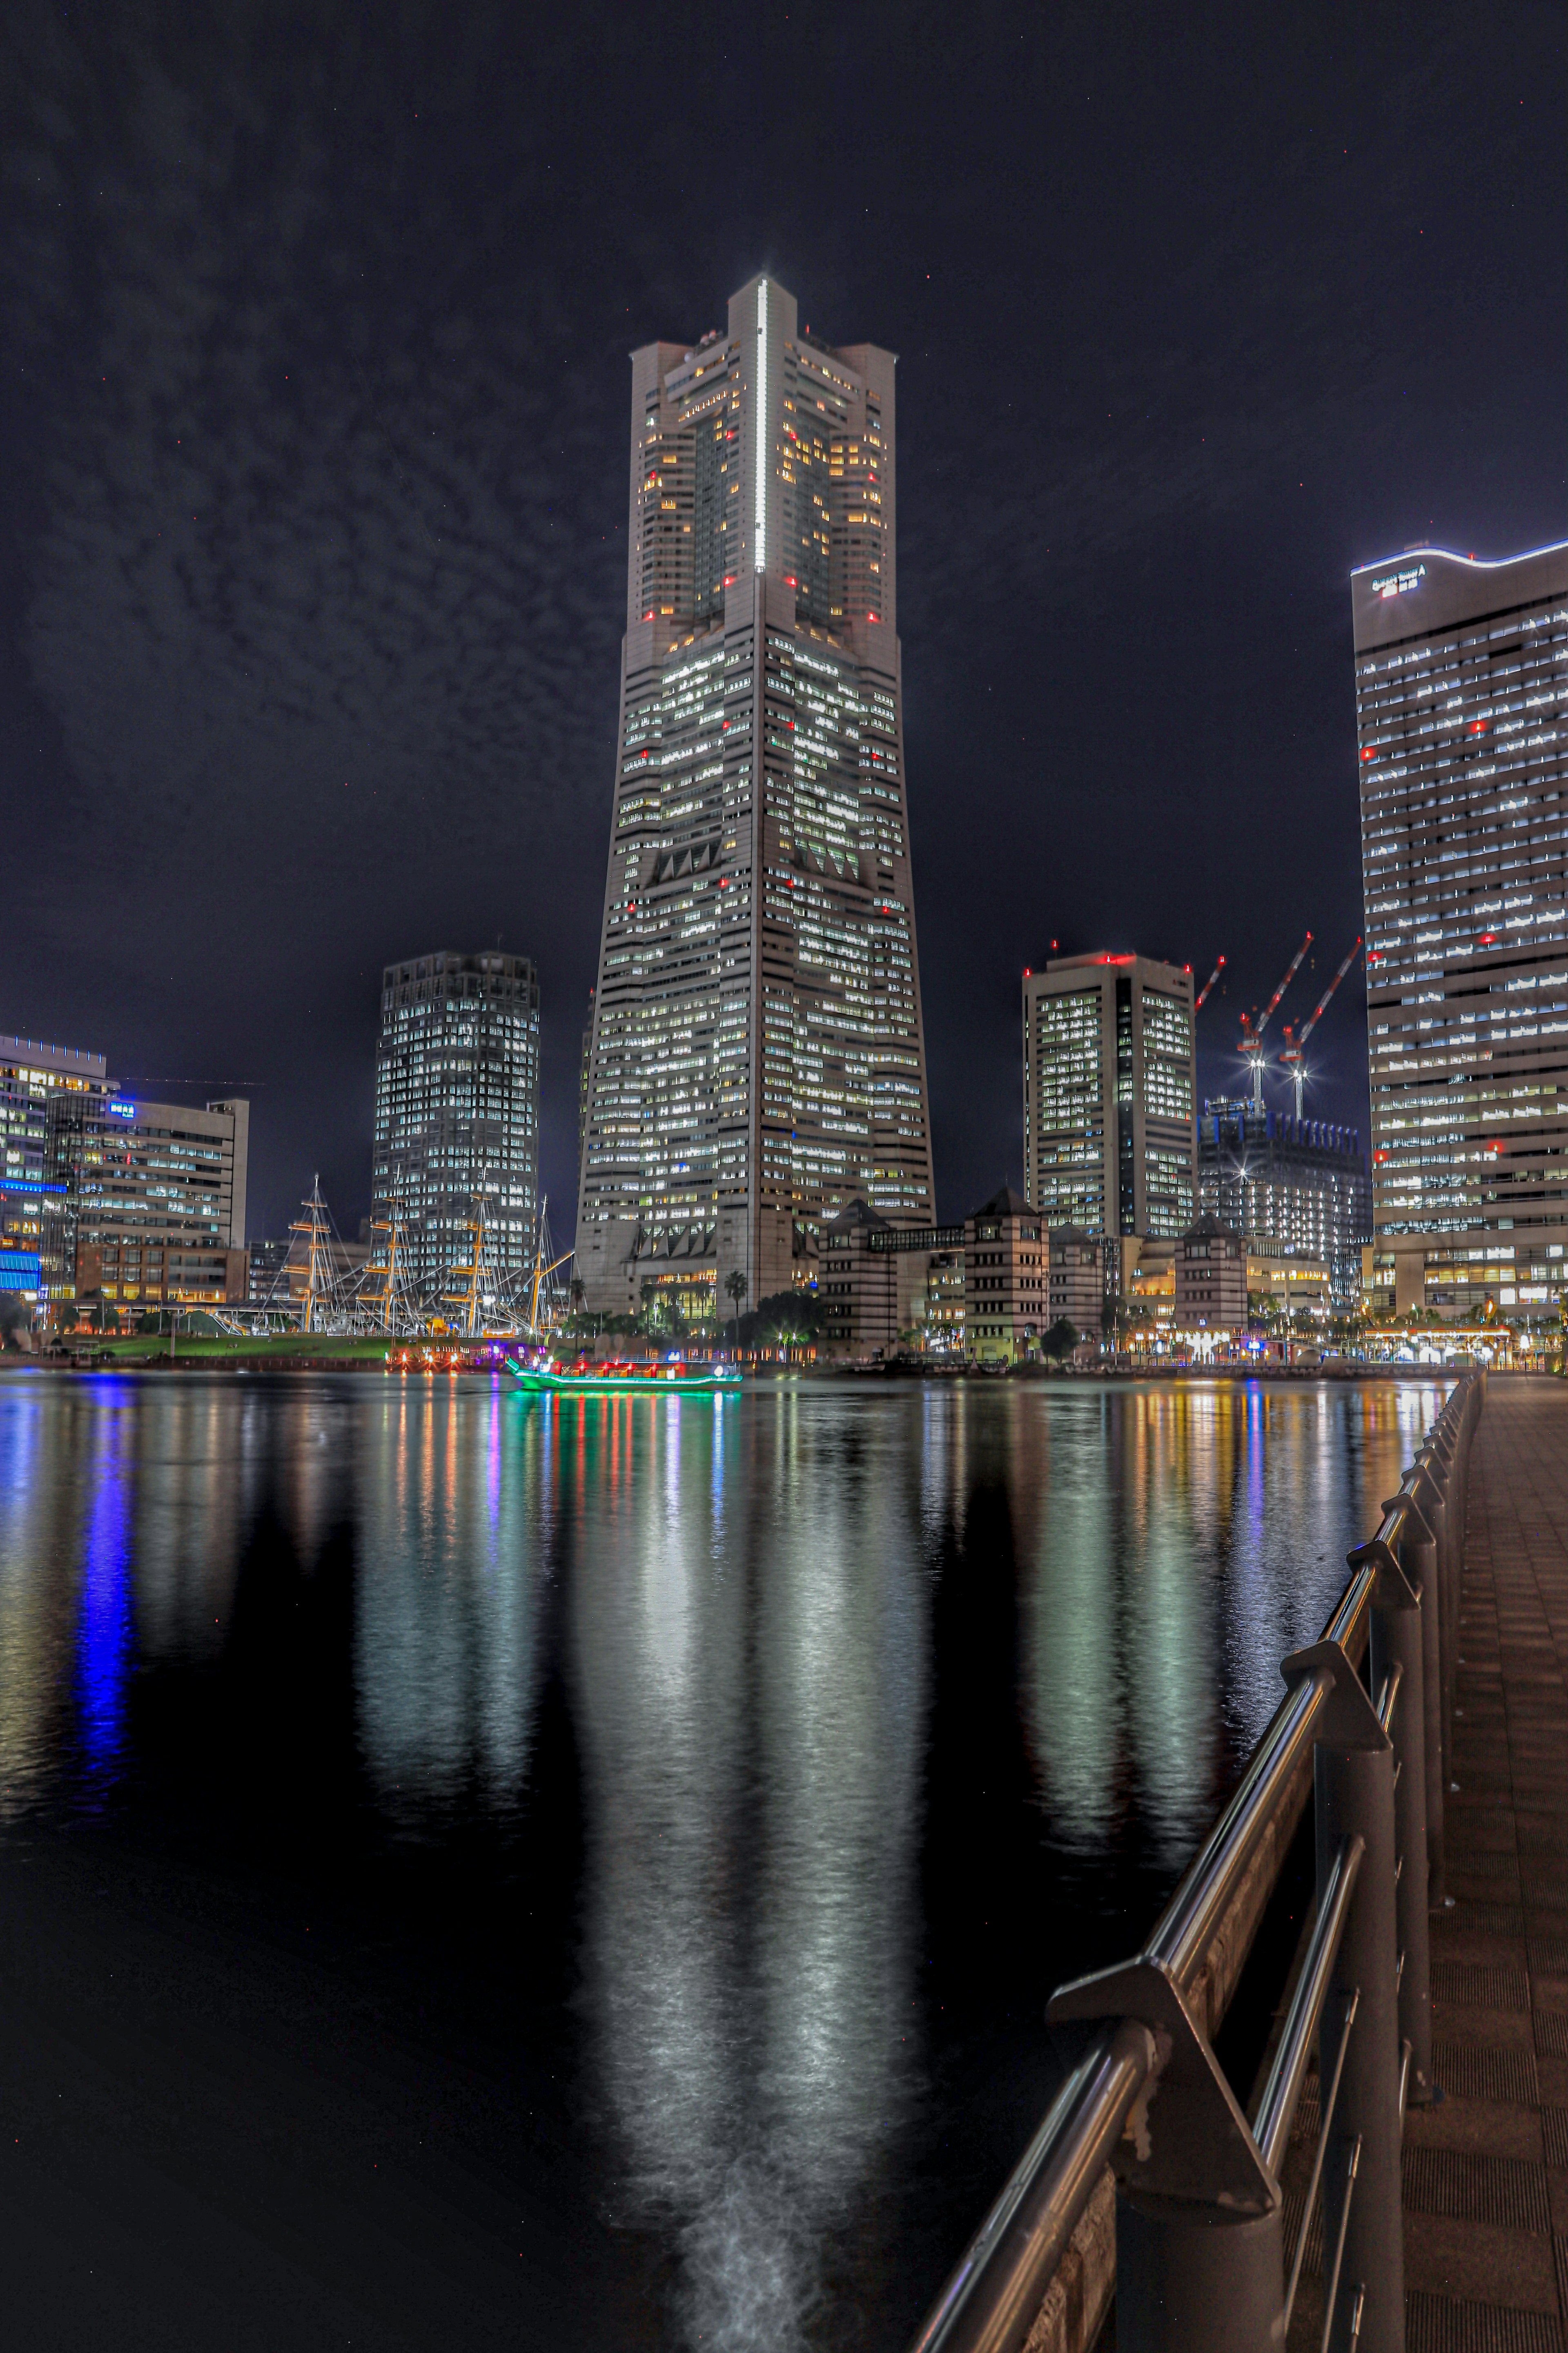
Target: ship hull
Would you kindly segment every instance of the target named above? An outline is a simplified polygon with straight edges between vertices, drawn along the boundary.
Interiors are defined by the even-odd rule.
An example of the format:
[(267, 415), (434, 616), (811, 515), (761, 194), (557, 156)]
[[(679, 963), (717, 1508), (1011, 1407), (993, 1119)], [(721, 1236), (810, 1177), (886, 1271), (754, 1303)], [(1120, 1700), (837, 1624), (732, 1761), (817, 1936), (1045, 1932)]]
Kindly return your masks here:
[(533, 1393), (594, 1395), (631, 1394), (672, 1396), (738, 1393), (741, 1375), (731, 1368), (698, 1369), (663, 1366), (652, 1366), (647, 1371), (608, 1366), (581, 1370), (526, 1366), (508, 1358), (507, 1367), (521, 1390)]

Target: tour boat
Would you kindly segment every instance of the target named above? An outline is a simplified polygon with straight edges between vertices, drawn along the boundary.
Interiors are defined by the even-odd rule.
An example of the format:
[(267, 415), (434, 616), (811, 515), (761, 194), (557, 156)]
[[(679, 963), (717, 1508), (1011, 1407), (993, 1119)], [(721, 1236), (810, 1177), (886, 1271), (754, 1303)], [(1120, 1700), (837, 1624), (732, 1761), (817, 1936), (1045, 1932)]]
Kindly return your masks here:
[(583, 1360), (571, 1364), (547, 1362), (531, 1365), (509, 1356), (505, 1361), (508, 1369), (524, 1390), (558, 1393), (605, 1394), (612, 1393), (706, 1394), (737, 1390), (742, 1377), (737, 1367), (716, 1364), (689, 1364), (682, 1360), (644, 1363), (612, 1359), (597, 1363)]

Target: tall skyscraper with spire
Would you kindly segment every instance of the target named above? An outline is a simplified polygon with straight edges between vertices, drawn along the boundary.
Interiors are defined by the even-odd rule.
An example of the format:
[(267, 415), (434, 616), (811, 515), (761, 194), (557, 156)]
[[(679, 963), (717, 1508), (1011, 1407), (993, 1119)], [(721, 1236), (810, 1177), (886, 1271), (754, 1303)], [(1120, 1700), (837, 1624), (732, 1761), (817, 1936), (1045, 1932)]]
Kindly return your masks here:
[(798, 329), (795, 298), (761, 276), (731, 298), (727, 327), (687, 346), (650, 343), (633, 353), (627, 593), (616, 776), (583, 1138), (575, 1265), (593, 1310), (636, 1311), (652, 1288), (687, 1315), (731, 1313), (738, 1274), (750, 1303), (810, 1278), (822, 1224), (858, 1196), (897, 1225), (931, 1226), (934, 1203), (905, 777), (897, 612), (894, 355), (869, 344), (833, 349)]

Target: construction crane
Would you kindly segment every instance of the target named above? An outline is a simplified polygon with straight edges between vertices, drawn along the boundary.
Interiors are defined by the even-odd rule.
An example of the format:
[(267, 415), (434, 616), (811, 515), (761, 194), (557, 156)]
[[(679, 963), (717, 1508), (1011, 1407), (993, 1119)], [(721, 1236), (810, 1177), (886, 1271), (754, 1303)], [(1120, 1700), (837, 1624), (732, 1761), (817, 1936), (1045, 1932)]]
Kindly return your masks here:
[(1307, 1021), (1295, 1032), (1289, 1023), (1283, 1026), (1287, 1043), (1279, 1059), (1282, 1066), (1287, 1068), (1293, 1082), (1295, 1114), (1298, 1123), (1302, 1119), (1305, 1071), (1303, 1052), (1307, 1040), (1363, 945), (1359, 934), (1351, 950), (1344, 958)]
[(1267, 1006), (1255, 1020), (1244, 1014), (1241, 1020), (1242, 1032), (1240, 1050), (1250, 1068), (1252, 1108), (1261, 1113), (1263, 1107), (1263, 1033), (1312, 944), (1313, 934), (1309, 931)]
[(1226, 958), (1220, 955), (1208, 979), (1195, 999), (1194, 1009), (1194, 1014), (1202, 1008), (1226, 965)]

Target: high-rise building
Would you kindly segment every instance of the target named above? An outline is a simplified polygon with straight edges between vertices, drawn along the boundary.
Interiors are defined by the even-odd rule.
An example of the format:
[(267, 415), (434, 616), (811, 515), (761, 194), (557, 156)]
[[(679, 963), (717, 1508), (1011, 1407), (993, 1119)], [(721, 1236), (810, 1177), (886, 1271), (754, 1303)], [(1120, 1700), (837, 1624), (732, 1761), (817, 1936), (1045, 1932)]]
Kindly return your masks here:
[(442, 951), (384, 968), (383, 981), (374, 1132), (373, 1197), (374, 1219), (399, 1220), (399, 1262), (408, 1282), (433, 1303), (453, 1289), (458, 1268), (472, 1261), (475, 1229), (482, 1221), (484, 1262), (498, 1282), (522, 1272), (533, 1261), (538, 1200), (540, 997), (532, 962), (496, 950), (469, 955)]
[(1358, 1131), (1257, 1107), (1246, 1097), (1206, 1101), (1198, 1124), (1198, 1187), (1201, 1211), (1242, 1236), (1249, 1250), (1321, 1262), (1329, 1267), (1335, 1307), (1350, 1309), (1360, 1292), (1363, 1250), (1372, 1239), (1371, 1181)]
[(1568, 776), (1563, 702), (1568, 694), (1568, 542), (1496, 564), (1420, 547), (1352, 575), (1365, 898), (1374, 1222), (1372, 1287), (1387, 1304), (1464, 1314), (1489, 1298), (1522, 1315), (1560, 1302), (1568, 1235)]
[(1174, 1237), (1184, 1232), (1195, 1218), (1195, 1091), (1194, 990), (1192, 971), (1131, 955), (1095, 954), (1056, 959), (1023, 980), (1025, 1186), (1026, 1200), (1053, 1227), (1074, 1225), (1100, 1237)]
[(826, 1222), (856, 1198), (895, 1225), (932, 1223), (932, 1178), (904, 767), (897, 604), (894, 355), (870, 345), (834, 348), (798, 327), (795, 298), (761, 276), (730, 300), (727, 324), (689, 347), (652, 343), (633, 353), (627, 596), (617, 761), (581, 1172), (576, 1264), (591, 1309), (635, 1310), (647, 1288), (671, 1284), (724, 1305), (736, 1273), (753, 1302), (808, 1277)]

